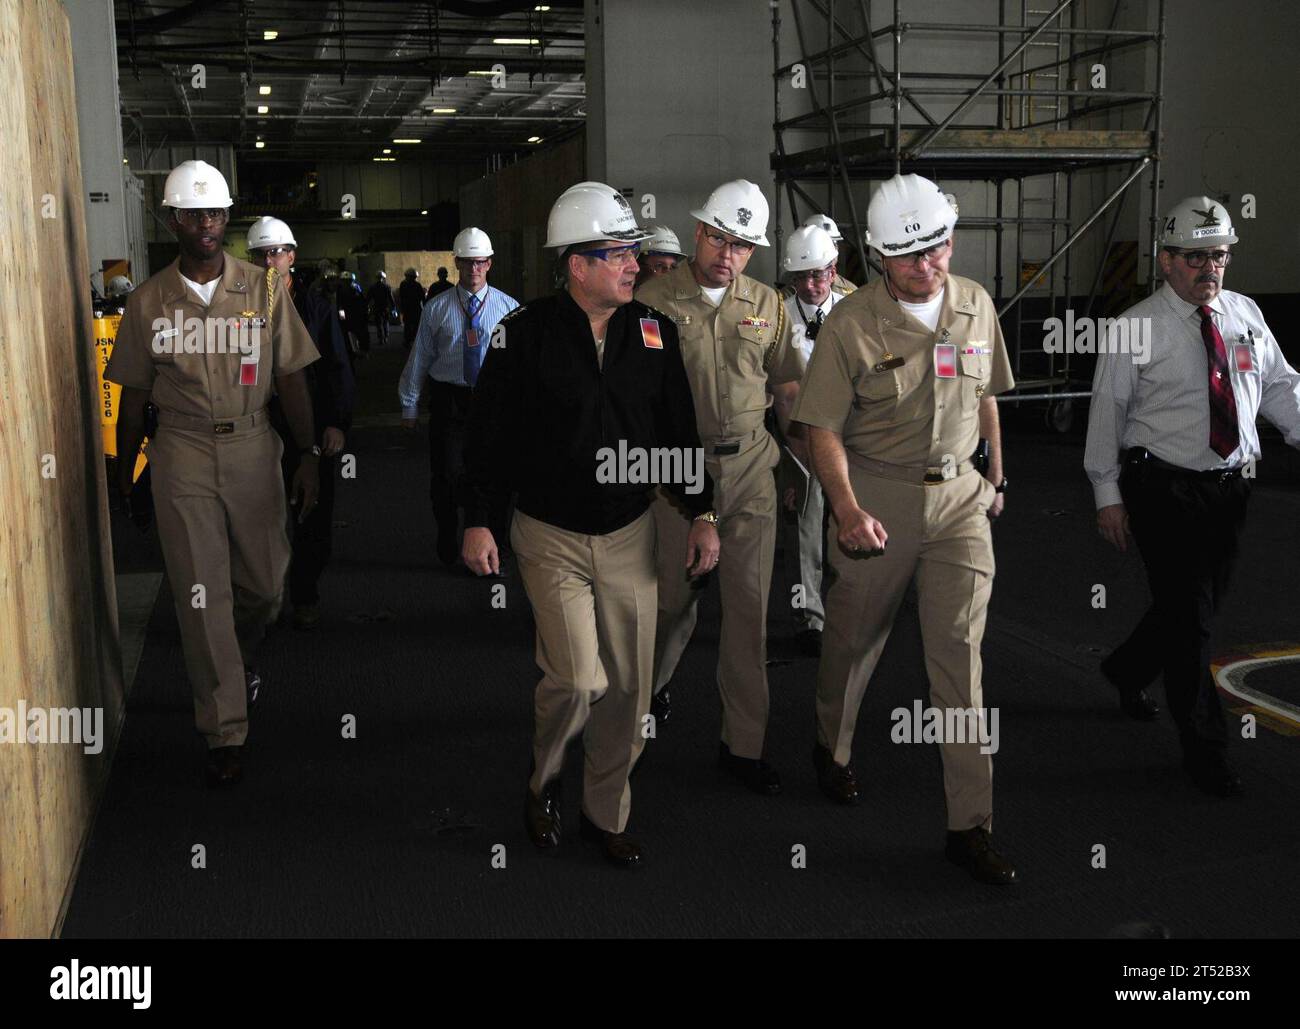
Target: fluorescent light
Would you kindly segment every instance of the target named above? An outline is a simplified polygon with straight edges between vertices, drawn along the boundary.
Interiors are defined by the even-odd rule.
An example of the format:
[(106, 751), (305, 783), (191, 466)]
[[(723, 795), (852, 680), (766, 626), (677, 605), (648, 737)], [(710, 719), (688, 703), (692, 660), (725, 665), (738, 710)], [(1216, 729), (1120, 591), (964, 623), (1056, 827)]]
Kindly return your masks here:
[(457, 113), (457, 108), (452, 108), (443, 107), (441, 108), (433, 108), (431, 113), (436, 114), (453, 114)]
[(395, 144), (418, 144), (422, 142), (422, 139), (408, 138), (398, 138), (391, 141)]
[(474, 76), (491, 76), (495, 74), (492, 70), (472, 70), (467, 74)]
[(264, 41), (270, 41), (275, 40), (278, 36), (278, 30), (263, 30), (263, 37)]
[(269, 113), (270, 108), (266, 105), (259, 105), (257, 108), (257, 113), (260, 115), (264, 115)]
[(498, 37), (492, 40), (493, 45), (539, 45), (539, 40), (534, 38)]
[(549, 12), (552, 8), (548, 5), (538, 5), (533, 9), (537, 12)]
[(272, 91), (272, 87), (269, 85), (260, 85), (258, 88), (259, 94), (265, 96), (269, 96)]
[(428, 215), (428, 211), (427, 209), (423, 209), (420, 213), (423, 217)]
[(392, 153), (392, 148), (385, 148), (381, 150), (384, 155), (388, 155)]
[(259, 140), (255, 142), (255, 149), (264, 149), (265, 145), (264, 141)]
[(371, 160), (378, 162), (394, 162), (397, 158), (389, 157), (375, 157)]
[(537, 136), (533, 136), (528, 138), (527, 142), (535, 144), (542, 141), (541, 137)]

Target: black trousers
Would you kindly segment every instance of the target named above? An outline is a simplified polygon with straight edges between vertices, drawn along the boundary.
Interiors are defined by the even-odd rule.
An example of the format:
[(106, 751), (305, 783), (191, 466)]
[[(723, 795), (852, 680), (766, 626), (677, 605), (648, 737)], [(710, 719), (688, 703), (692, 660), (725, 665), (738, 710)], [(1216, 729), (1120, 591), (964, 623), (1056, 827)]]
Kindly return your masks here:
[(437, 529), (439, 550), (458, 549), (459, 508), (457, 501), (457, 489), (464, 470), (465, 434), (473, 392), (469, 387), (431, 381), (429, 432), (430, 478), (430, 498)]
[[(458, 489), (464, 470), (465, 436), (473, 393), (471, 388), (431, 380), (429, 432), (430, 478), (430, 496), (434, 520), (436, 524), (439, 550), (448, 554), (459, 553), (459, 518)], [(499, 552), (506, 553), (510, 548), (508, 522), (490, 527)]]
[[(297, 507), (289, 505), (290, 531), (292, 553), (289, 571), (289, 598), (294, 607), (319, 604), (318, 583), (332, 553), (332, 525), (335, 495), (336, 458), (323, 456), (319, 460), (320, 489), (316, 506), (304, 521), (299, 524)], [(285, 446), (282, 467), (288, 500), (292, 502), (291, 486), (293, 477), (300, 459), (291, 436), (282, 435)]]
[(1131, 527), (1146, 568), (1152, 597), (1151, 607), (1128, 639), (1106, 660), (1110, 671), (1121, 683), (1134, 690), (1147, 686), (1163, 673), (1169, 709), (1179, 730), (1185, 750), (1223, 749), (1227, 739), (1223, 710), (1210, 670), (1212, 632), (1216, 615), (1225, 598), (1238, 553), (1250, 491), (1250, 481), (1236, 474), (1220, 475), (1183, 471), (1129, 456), (1122, 470), (1120, 486)]

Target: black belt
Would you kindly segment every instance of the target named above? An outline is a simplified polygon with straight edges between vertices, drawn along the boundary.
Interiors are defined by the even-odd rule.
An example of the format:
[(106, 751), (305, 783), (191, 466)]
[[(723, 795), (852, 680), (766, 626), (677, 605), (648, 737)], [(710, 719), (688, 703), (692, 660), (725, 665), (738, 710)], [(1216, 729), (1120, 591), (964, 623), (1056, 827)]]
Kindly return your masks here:
[(1241, 478), (1243, 474), (1243, 466), (1227, 468), (1204, 470), (1187, 469), (1160, 459), (1144, 447), (1132, 447), (1125, 454), (1125, 463), (1132, 466), (1145, 465), (1168, 474), (1208, 481), (1227, 482)]

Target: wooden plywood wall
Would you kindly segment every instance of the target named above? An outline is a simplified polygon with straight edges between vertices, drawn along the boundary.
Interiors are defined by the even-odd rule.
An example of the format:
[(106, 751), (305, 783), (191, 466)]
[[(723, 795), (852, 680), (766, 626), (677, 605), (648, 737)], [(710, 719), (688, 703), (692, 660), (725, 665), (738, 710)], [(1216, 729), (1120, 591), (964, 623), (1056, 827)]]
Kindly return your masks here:
[(52, 932), (103, 782), (124, 705), (103, 466), (99, 447), (83, 203), (70, 40), (66, 14), (58, 0), (0, 0), (0, 244), (0, 465), (0, 709), (102, 708), (102, 752), (91, 756), (81, 744), (0, 742), (0, 937), (47, 936)]

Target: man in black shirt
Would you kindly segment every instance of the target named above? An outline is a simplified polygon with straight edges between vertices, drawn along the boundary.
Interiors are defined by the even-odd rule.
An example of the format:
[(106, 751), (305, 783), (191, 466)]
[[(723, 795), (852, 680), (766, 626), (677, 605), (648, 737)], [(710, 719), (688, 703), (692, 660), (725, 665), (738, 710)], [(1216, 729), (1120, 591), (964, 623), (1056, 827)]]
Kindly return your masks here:
[(559, 845), (559, 784), (566, 744), (586, 726), (582, 834), (600, 842), (607, 860), (624, 868), (640, 863), (640, 847), (625, 834), (631, 795), (628, 777), (642, 749), (652, 687), (657, 596), (655, 525), (649, 509), (655, 486), (664, 484), (694, 517), (687, 547), (688, 572), (699, 576), (716, 566), (719, 547), (710, 481), (705, 471), (691, 394), (673, 321), (632, 299), (641, 231), (622, 194), (603, 184), (585, 182), (563, 193), (549, 214), (547, 246), (559, 249), (568, 283), (564, 291), (519, 307), (496, 326), (477, 382), (466, 443), (464, 563), (479, 576), (499, 571), (498, 545), (487, 525), (502, 524), (512, 493), (516, 500), (511, 542), (537, 624), (537, 662), (543, 673), (535, 695), (534, 765), (524, 817), (530, 838), (542, 850)]
[(425, 300), (424, 287), (419, 283), (416, 268), (407, 268), (404, 278), (398, 289), (398, 300), (404, 331), (404, 344), (409, 350), (416, 336)]

